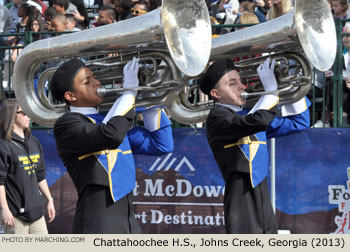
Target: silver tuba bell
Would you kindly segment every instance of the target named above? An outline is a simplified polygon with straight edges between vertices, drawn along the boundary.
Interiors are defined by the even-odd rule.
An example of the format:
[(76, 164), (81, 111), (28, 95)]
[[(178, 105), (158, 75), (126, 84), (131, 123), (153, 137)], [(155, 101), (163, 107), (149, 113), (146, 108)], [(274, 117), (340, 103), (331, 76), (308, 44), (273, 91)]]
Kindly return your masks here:
[[(311, 82), (311, 65), (320, 71), (325, 71), (331, 68), (336, 56), (336, 48), (337, 44), (335, 26), (332, 14), (328, 4), (326, 0), (296, 0), (294, 8), (288, 13), (276, 19), (247, 28), (220, 36), (213, 39), (210, 62), (221, 58), (230, 58), (265, 53), (274, 53), (268, 56), (274, 58), (278, 64), (276, 70), (280, 77), (278, 79), (280, 91), (280, 101), (285, 102), (291, 102), (296, 101), (306, 95), (309, 89)], [(190, 124), (205, 121), (208, 114), (213, 104), (212, 102), (194, 102), (189, 101), (189, 93), (196, 89), (197, 85), (193, 85), (178, 95), (170, 106), (168, 106), (168, 111), (172, 118), (181, 123)], [(236, 64), (237, 67), (248, 71), (240, 72), (242, 80), (256, 77), (256, 67), (266, 58), (259, 58), (240, 62)], [(257, 87), (255, 82), (245, 95), (250, 98), (246, 104), (251, 105), (257, 100), (256, 95), (262, 91), (262, 86)]]
[[(167, 105), (171, 103), (179, 92), (184, 87), (183, 76), (197, 76), (205, 69), (210, 55), (211, 45), (211, 28), (209, 14), (204, 0), (163, 0), (161, 8), (140, 16), (115, 23), (79, 32), (38, 41), (26, 46), (19, 56), (15, 64), (13, 77), (14, 91), (17, 99), (23, 109), (33, 121), (40, 125), (52, 127), (57, 119), (65, 111), (64, 104), (56, 104), (50, 97), (48, 82), (57, 68), (58, 62), (73, 58), (80, 58), (87, 59), (86, 64), (105, 88), (100, 90), (101, 95), (107, 96), (111, 91), (114, 95), (124, 91), (121, 85), (123, 75), (122, 70), (125, 63), (135, 56), (140, 57), (140, 81), (144, 84), (139, 87), (141, 98), (136, 101), (136, 106)], [(107, 97), (101, 107), (108, 108), (113, 100)], [(35, 78), (36, 88), (34, 84)]]

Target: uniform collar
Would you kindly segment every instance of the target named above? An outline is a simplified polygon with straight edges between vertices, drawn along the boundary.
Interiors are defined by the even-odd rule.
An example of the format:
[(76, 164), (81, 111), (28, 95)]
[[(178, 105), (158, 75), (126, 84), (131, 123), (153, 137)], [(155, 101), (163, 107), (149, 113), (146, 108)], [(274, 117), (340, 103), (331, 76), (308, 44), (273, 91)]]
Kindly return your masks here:
[(70, 111), (73, 112), (80, 113), (84, 115), (93, 114), (97, 114), (99, 113), (99, 109), (94, 107), (78, 107), (70, 106)]
[(231, 105), (227, 104), (217, 103), (218, 105), (226, 107), (236, 112), (242, 111), (243, 109), (243, 107), (241, 106)]

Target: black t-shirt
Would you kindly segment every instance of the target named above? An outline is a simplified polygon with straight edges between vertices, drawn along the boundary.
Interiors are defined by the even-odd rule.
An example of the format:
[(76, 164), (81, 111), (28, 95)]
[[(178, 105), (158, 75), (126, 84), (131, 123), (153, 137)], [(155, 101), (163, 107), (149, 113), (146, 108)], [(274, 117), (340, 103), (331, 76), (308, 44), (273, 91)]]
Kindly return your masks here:
[(22, 25), (22, 24), (20, 21), (18, 24), (17, 22), (16, 29), (16, 33), (21, 33), (25, 32), (26, 25)]

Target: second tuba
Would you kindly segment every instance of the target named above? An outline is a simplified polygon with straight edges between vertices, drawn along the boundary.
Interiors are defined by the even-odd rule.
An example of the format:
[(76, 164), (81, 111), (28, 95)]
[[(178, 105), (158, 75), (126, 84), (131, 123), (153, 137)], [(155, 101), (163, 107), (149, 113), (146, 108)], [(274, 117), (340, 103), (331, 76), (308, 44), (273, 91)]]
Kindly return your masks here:
[[(332, 13), (326, 0), (296, 0), (294, 8), (288, 13), (273, 20), (247, 28), (220, 36), (213, 39), (210, 61), (214, 61), (223, 58), (231, 58), (266, 53), (274, 53), (268, 56), (275, 59), (280, 64), (276, 68), (281, 78), (277, 79), (280, 88), (282, 88), (283, 96), (280, 95), (280, 101), (285, 102), (293, 102), (305, 96), (309, 89), (311, 81), (312, 66), (320, 71), (325, 71), (331, 68), (336, 56), (336, 50), (337, 44), (335, 26)], [(188, 99), (197, 87), (196, 85), (192, 85), (187, 90), (180, 93), (172, 104), (168, 108), (168, 112), (176, 121), (186, 124), (191, 124), (205, 121), (208, 114), (213, 104), (212, 102), (192, 102)], [(266, 59), (264, 58), (252, 59), (235, 64), (238, 68), (245, 69), (249, 68), (251, 71), (240, 72), (242, 78), (250, 78), (256, 75), (255, 68)], [(248, 106), (256, 101), (256, 92), (264, 91), (261, 86), (256, 88), (254, 85), (250, 93), (245, 94), (253, 99), (247, 101)]]

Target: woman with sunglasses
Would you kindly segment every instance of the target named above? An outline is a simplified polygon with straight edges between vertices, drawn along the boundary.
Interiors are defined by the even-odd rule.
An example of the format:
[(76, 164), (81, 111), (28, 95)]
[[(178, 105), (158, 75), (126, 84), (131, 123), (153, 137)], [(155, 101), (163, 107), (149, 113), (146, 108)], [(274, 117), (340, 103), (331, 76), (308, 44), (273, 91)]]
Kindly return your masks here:
[(34, 136), (30, 134), (30, 119), (23, 111), (15, 99), (8, 99), (3, 102), (0, 112), (0, 194), (1, 224), (6, 234), (46, 234), (48, 233), (44, 215), (43, 196), (46, 198), (47, 202), (48, 223), (52, 222), (55, 217), (55, 210), (53, 200), (45, 176), (45, 172), (44, 157), (41, 144)]

